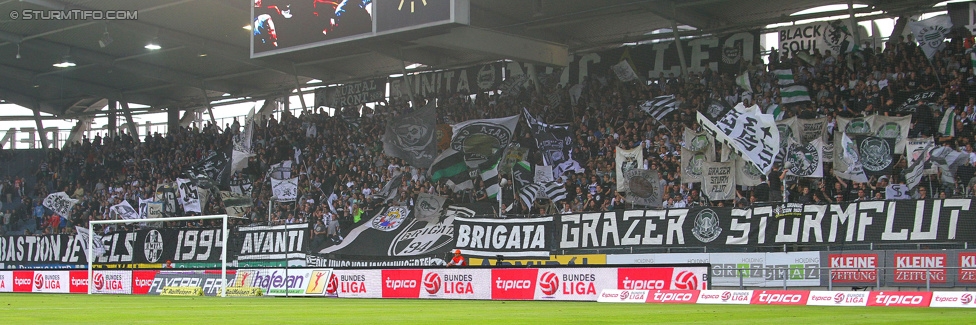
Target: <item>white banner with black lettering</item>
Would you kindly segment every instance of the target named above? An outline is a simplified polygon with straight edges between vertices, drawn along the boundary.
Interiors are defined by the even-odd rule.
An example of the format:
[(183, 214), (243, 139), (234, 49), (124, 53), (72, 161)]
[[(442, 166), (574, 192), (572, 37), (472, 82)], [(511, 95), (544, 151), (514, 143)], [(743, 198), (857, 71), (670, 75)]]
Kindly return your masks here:
[(727, 162), (709, 162), (705, 164), (705, 176), (703, 184), (703, 194), (711, 200), (731, 200), (735, 198), (736, 191), (735, 188), (735, 161), (729, 161)]
[(457, 239), (455, 247), (461, 250), (464, 255), (491, 257), (503, 256), (507, 258), (514, 257), (548, 257), (553, 243), (551, 237), (547, 235), (547, 228), (552, 225), (553, 217), (509, 219), (485, 218), (471, 218), (455, 217), (454, 222), (454, 231)]

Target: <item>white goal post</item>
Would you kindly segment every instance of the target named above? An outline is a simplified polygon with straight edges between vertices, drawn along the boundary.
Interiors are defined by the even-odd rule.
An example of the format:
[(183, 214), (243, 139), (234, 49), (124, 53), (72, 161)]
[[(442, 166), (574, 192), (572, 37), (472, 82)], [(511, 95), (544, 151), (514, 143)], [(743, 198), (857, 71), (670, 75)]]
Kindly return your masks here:
[(88, 294), (93, 294), (93, 273), (94, 249), (93, 245), (94, 231), (93, 226), (97, 224), (114, 224), (137, 223), (165, 222), (182, 221), (222, 219), (222, 229), (221, 268), (221, 289), (220, 297), (226, 297), (226, 292), (227, 282), (226, 278), (227, 268), (227, 243), (229, 235), (228, 230), (228, 218), (241, 218), (223, 214), (221, 215), (192, 216), (163, 218), (141, 219), (102, 220), (89, 221), (88, 230), (88, 270)]

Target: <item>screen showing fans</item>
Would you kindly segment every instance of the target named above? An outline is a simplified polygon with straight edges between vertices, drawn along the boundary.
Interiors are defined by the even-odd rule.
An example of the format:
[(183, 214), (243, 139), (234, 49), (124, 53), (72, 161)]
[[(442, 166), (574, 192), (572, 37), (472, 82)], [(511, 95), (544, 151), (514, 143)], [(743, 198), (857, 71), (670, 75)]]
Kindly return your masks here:
[(253, 0), (251, 20), (249, 28), (252, 34), (252, 57), (260, 57), (386, 34), (451, 23), (468, 23), (468, 0)]

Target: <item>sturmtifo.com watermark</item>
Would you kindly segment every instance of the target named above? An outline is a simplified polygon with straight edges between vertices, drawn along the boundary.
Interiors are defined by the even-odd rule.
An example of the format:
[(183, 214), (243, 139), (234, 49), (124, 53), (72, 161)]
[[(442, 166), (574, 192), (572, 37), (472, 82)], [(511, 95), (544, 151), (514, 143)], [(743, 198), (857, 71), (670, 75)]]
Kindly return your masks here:
[(22, 10), (14, 10), (9, 12), (9, 18), (13, 20), (138, 20), (138, 10), (82, 10), (78, 9), (70, 10), (37, 10), (26, 9)]

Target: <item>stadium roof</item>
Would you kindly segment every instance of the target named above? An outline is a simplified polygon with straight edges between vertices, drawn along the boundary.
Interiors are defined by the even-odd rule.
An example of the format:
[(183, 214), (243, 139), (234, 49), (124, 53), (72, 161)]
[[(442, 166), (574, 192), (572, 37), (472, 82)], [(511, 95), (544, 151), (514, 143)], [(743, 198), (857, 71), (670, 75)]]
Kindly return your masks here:
[[(315, 78), (329, 84), (402, 73), (404, 63), (421, 63), (426, 69), (447, 68), (500, 59), (510, 59), (553, 65), (567, 64), (565, 59), (553, 55), (673, 36), (649, 33), (676, 24), (693, 27), (681, 35), (694, 36), (760, 28), (769, 24), (847, 14), (847, 10), (792, 17), (798, 11), (840, 2), (836, 0), (785, 1), (739, 0), (471, 0), (471, 27), (447, 29), (443, 28), (351, 42), (256, 59), (249, 58), (250, 32), (241, 28), (250, 23), (250, 7), (242, 0), (0, 0), (0, 99), (64, 118), (79, 117), (103, 109), (108, 99), (149, 106), (151, 110), (167, 108), (197, 109), (214, 100), (231, 97), (267, 98), (280, 97)], [(26, 10), (138, 10), (137, 20), (27, 20), (6, 18), (8, 12)], [(895, 17), (929, 11), (939, 0), (860, 0), (853, 3), (869, 6), (855, 10), (859, 13), (883, 11), (883, 17)], [(51, 66), (69, 56), (77, 66), (64, 68)], [(144, 46), (155, 38), (163, 48), (149, 51)], [(106, 32), (112, 41), (102, 48)]]

